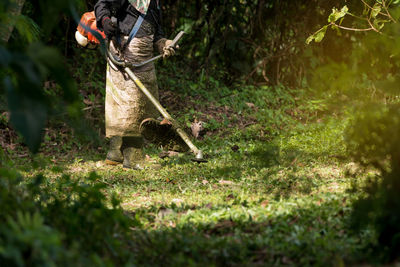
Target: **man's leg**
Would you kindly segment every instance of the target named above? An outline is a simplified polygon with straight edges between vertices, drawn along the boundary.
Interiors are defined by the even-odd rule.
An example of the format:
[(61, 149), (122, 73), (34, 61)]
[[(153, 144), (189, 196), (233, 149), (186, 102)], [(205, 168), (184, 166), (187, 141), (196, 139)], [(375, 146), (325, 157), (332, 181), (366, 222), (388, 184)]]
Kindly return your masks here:
[(123, 137), (123, 167), (125, 168), (136, 169), (142, 169), (142, 166), (144, 162), (144, 156), (143, 149), (144, 141), (142, 136), (134, 136), (130, 137)]
[(107, 154), (105, 163), (108, 165), (115, 165), (119, 164), (123, 162), (122, 147), (122, 145), (123, 141), (121, 136), (112, 136), (110, 139), (110, 146), (108, 151)]

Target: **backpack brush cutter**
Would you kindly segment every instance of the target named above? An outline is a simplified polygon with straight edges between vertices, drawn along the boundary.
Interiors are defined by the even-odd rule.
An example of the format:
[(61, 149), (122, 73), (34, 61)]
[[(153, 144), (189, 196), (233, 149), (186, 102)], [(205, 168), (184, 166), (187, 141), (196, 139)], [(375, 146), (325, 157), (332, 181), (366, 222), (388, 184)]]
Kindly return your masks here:
[[(136, 64), (130, 64), (119, 58), (115, 55), (113, 55), (109, 48), (109, 42), (107, 42), (107, 56), (111, 63), (122, 68), (135, 83), (162, 115), (165, 119), (171, 122), (172, 127), (176, 132), (188, 146), (192, 152), (195, 156), (192, 161), (200, 163), (207, 162), (203, 155), (203, 151), (198, 149), (193, 143), (190, 139), (186, 133), (159, 102), (150, 92), (137, 77), (132, 70), (133, 69), (143, 66), (149, 63), (157, 60), (163, 56), (159, 55), (152, 58), (143, 62)], [(177, 35), (173, 40), (172, 44), (168, 47), (175, 48), (179, 40), (183, 37), (184, 33), (185, 32), (181, 31)]]

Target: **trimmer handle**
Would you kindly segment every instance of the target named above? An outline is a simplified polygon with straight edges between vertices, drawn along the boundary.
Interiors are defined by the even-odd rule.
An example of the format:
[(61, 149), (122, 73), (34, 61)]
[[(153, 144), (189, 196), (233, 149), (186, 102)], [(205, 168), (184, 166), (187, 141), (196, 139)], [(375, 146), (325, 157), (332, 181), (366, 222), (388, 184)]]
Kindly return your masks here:
[(167, 47), (176, 48), (176, 46), (178, 42), (183, 36), (185, 33), (184, 31), (180, 31), (172, 41), (172, 43)]
[[(124, 67), (130, 67), (137, 68), (147, 64), (156, 60), (162, 57), (162, 55), (159, 55), (143, 62), (136, 64), (128, 64), (117, 56), (112, 53), (109, 48), (110, 42), (108, 41), (110, 40), (106, 41), (106, 45), (107, 55), (111, 62), (117, 66)], [(178, 41), (182, 38), (185, 33), (184, 31), (180, 31), (172, 41), (172, 42), (168, 47), (176, 48)]]

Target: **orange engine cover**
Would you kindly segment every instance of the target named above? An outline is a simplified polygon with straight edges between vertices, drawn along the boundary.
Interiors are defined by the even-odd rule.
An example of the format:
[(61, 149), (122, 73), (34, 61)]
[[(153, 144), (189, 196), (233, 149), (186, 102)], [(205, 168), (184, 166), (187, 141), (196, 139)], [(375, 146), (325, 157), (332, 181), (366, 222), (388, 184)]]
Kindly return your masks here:
[(96, 44), (100, 44), (100, 41), (87, 29), (89, 29), (98, 33), (104, 38), (106, 38), (105, 34), (97, 28), (97, 25), (94, 11), (90, 12), (87, 12), (82, 15), (80, 22), (77, 28), (77, 29), (83, 36), (87, 37), (88, 41), (91, 43)]

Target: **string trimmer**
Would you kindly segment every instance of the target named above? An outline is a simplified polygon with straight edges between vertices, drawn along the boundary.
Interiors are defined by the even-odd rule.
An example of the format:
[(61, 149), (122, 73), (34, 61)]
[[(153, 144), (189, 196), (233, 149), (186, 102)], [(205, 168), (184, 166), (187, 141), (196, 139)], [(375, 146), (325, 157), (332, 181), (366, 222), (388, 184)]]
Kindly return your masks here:
[[(111, 63), (122, 68), (135, 83), (162, 115), (165, 119), (171, 122), (171, 126), (188, 146), (195, 156), (192, 161), (200, 163), (203, 162), (208, 162), (204, 158), (202, 149), (201, 151), (195, 146), (186, 133), (159, 102), (150, 92), (137, 77), (132, 70), (133, 69), (143, 66), (149, 63), (157, 60), (163, 56), (159, 55), (152, 58), (143, 62), (136, 64), (128, 63), (122, 60), (115, 55), (113, 55), (109, 48), (109, 42), (107, 45), (107, 55)], [(179, 40), (183, 37), (184, 33), (185, 32), (181, 31), (177, 35), (173, 40), (169, 47), (175, 48)]]

